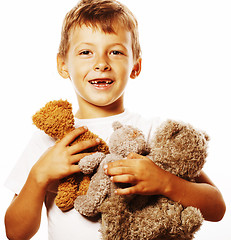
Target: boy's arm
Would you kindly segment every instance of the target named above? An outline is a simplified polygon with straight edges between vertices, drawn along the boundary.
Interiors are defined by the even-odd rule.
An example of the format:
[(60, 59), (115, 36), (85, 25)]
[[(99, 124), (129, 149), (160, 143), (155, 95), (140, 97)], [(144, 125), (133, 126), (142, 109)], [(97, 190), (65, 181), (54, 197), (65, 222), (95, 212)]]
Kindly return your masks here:
[(180, 203), (184, 206), (192, 206), (200, 209), (205, 220), (212, 221), (220, 221), (223, 217), (226, 211), (226, 207), (222, 196), (220, 192), (216, 186), (212, 182), (203, 171), (200, 176), (196, 180), (196, 182), (190, 182), (171, 174), (170, 173), (167, 186), (165, 196), (175, 201)]
[(226, 207), (222, 196), (218, 189), (206, 175), (203, 171), (200, 176), (196, 179), (196, 183), (187, 181), (161, 169), (148, 158), (137, 154), (130, 154), (127, 159), (114, 162), (109, 164), (105, 170), (106, 174), (110, 175), (113, 182), (118, 182), (131, 183), (132, 187), (121, 189), (117, 189), (117, 194), (125, 195), (130, 194), (155, 195), (164, 195), (172, 200), (180, 203), (184, 206), (193, 206), (200, 209), (204, 218), (209, 221), (220, 221), (224, 215)]
[(78, 165), (74, 165), (82, 158), (88, 154), (77, 154), (82, 151), (98, 144), (100, 142), (96, 139), (89, 140), (70, 146), (73, 140), (88, 129), (82, 128), (78, 128), (65, 136), (62, 140), (58, 142), (52, 147), (45, 152), (32, 168), (27, 179), (27, 180), (18, 196), (15, 197), (6, 212), (5, 217), (5, 224), (7, 237), (10, 239), (29, 239), (38, 231), (40, 224), (42, 207), (46, 192), (47, 186), (53, 181), (80, 171)]
[(44, 198), (45, 198), (46, 188), (39, 185), (32, 173), (30, 173), (24, 186), (18, 196), (16, 194), (12, 202), (8, 208), (6, 212), (5, 218), (6, 234), (9, 239), (30, 239), (38, 230), (40, 225), (41, 215)]

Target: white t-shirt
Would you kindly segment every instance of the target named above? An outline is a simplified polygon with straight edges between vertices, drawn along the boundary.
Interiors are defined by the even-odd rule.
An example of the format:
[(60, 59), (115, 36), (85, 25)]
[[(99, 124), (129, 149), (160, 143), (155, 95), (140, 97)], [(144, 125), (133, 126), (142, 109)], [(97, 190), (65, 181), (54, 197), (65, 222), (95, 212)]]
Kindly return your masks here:
[[(66, 240), (79, 239), (83, 240), (86, 239), (96, 240), (100, 239), (100, 235), (99, 230), (100, 224), (97, 218), (86, 218), (80, 214), (74, 209), (64, 213), (54, 204), (55, 193), (57, 188), (57, 183), (52, 184), (54, 185), (48, 187), (45, 203), (47, 209), (48, 223), (49, 240)], [(48, 148), (54, 145), (55, 141), (51, 137), (47, 136), (44, 132), (37, 130), (32, 137), (32, 138), (8, 178), (5, 185), (15, 193), (19, 194), (26, 180), (30, 170), (35, 163)], [(112, 124), (115, 121), (120, 121), (122, 124), (134, 126), (142, 130), (148, 142), (157, 127), (160, 123), (160, 118), (154, 118), (151, 120), (146, 120), (137, 114), (131, 113), (126, 110), (123, 113), (109, 117), (93, 119), (76, 119), (75, 127), (83, 126), (87, 126), (89, 130), (96, 134), (106, 142), (108, 143), (109, 138), (113, 131)]]

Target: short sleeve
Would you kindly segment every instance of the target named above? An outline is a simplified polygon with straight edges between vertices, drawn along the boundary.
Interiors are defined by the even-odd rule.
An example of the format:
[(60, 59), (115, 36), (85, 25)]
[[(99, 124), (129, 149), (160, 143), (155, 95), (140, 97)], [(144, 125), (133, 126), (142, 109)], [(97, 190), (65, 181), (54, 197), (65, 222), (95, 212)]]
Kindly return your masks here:
[(32, 136), (29, 142), (9, 175), (5, 183), (5, 186), (16, 194), (19, 194), (26, 181), (30, 171), (33, 166), (38, 160), (45, 151), (54, 144), (55, 141), (44, 133), (42, 131), (38, 130)]

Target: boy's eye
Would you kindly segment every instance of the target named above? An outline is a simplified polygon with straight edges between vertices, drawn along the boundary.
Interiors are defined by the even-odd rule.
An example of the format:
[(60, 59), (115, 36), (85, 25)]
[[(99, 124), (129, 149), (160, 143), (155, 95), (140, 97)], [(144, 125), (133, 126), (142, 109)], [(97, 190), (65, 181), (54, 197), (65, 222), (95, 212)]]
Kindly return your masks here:
[(93, 54), (88, 50), (83, 50), (85, 51), (81, 51), (80, 54), (81, 55), (88, 55)]
[(119, 51), (115, 50), (113, 50), (113, 52), (112, 50), (110, 54), (115, 55), (123, 55), (123, 53)]

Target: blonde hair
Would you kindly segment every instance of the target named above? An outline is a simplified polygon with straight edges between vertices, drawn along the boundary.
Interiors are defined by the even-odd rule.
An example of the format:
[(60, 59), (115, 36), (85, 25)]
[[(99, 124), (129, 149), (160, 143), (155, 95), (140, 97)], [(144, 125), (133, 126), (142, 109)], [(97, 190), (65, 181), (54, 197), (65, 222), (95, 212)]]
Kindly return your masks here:
[(141, 50), (139, 40), (138, 27), (138, 23), (135, 17), (129, 9), (125, 6), (115, 0), (81, 0), (77, 5), (66, 14), (62, 27), (61, 40), (59, 48), (59, 53), (61, 57), (65, 58), (69, 49), (69, 41), (71, 30), (78, 26), (86, 25), (95, 28), (100, 28), (103, 32), (108, 33), (115, 33), (115, 27), (119, 26), (130, 32), (131, 32), (133, 57), (135, 61), (141, 56)]

